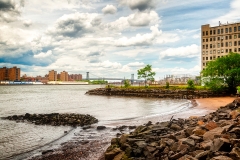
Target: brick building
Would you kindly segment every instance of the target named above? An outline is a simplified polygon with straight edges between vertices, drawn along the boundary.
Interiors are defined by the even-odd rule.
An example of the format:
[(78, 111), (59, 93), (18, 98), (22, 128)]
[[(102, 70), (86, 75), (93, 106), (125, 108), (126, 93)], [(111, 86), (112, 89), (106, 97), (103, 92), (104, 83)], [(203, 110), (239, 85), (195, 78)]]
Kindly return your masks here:
[(69, 81), (81, 81), (82, 79), (82, 74), (73, 74), (69, 75), (69, 79), (68, 77)]
[(15, 66), (12, 68), (5, 68), (7, 67), (0, 68), (0, 80), (15, 81), (20, 81), (20, 68), (18, 68)]
[(240, 53), (240, 22), (238, 23), (233, 23), (221, 24), (219, 21), (219, 25), (211, 27), (209, 24), (203, 25), (201, 27), (201, 69), (203, 70), (206, 66), (208, 62), (216, 59), (217, 58), (225, 56), (229, 54), (229, 52), (236, 52)]
[(60, 76), (60, 80), (63, 81), (68, 81), (68, 72), (64, 71), (62, 72), (61, 72)]
[(51, 81), (57, 81), (57, 71), (51, 70), (50, 72), (49, 70), (48, 80)]

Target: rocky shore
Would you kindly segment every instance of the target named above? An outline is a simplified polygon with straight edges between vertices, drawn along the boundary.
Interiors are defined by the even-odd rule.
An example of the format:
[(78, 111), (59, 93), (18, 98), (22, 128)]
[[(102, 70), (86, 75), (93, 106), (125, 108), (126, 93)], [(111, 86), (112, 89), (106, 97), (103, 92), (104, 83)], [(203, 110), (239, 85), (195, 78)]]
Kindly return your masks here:
[(153, 160), (205, 160), (240, 160), (240, 98), (238, 98), (224, 107), (220, 107), (217, 111), (204, 116), (196, 117), (191, 117), (187, 119), (174, 119), (174, 116), (170, 121), (153, 124), (149, 121), (147, 124), (139, 126), (132, 132), (129, 134), (123, 134), (118, 138), (114, 138), (111, 140), (111, 144), (105, 152), (105, 160), (146, 160), (144, 159)]
[(58, 113), (44, 114), (31, 114), (27, 113), (24, 115), (15, 115), (1, 118), (4, 119), (13, 120), (17, 122), (25, 122), (25, 121), (33, 123), (36, 125), (44, 125), (61, 126), (59, 125), (68, 126), (74, 126), (72, 127), (79, 126), (89, 125), (99, 122), (97, 121), (99, 120), (94, 117), (87, 114), (88, 115), (78, 114), (62, 114)]
[(121, 88), (97, 88), (95, 89), (90, 90), (85, 94), (92, 95), (111, 96), (124, 96), (145, 97), (162, 98), (181, 99), (192, 99), (201, 98), (216, 97), (220, 97), (229, 96), (224, 92), (220, 93), (207, 90), (201, 90), (203, 91), (195, 90), (197, 91), (191, 90), (171, 90), (158, 88), (154, 89), (141, 89)]

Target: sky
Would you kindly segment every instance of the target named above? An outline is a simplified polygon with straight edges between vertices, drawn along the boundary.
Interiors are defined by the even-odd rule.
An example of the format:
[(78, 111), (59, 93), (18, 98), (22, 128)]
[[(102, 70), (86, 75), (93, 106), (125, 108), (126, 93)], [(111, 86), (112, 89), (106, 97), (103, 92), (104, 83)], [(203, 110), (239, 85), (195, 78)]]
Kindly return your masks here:
[(21, 68), (21, 75), (26, 74), (29, 76), (45, 75), (51, 70), (55, 70), (59, 73), (66, 70), (69, 74), (82, 74), (85, 78), (86, 72), (90, 72), (90, 77), (123, 78), (130, 79), (132, 73), (137, 79), (137, 71), (149, 64), (156, 73), (155, 80), (161, 79), (166, 75), (180, 75), (184, 74), (199, 75), (201, 68), (200, 61), (201, 53), (200, 42), (201, 32), (201, 25), (208, 24), (215, 27), (221, 20), (221, 23), (240, 22), (240, 0), (132, 0), (21, 0), (0, 0), (0, 67), (11, 67), (16, 66)]

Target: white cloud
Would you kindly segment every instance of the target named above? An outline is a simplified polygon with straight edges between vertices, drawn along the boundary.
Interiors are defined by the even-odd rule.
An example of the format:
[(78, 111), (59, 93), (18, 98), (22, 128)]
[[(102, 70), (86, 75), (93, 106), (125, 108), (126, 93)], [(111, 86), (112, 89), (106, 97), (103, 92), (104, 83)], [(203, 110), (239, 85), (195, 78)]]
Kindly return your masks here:
[(120, 4), (126, 5), (131, 9), (133, 10), (138, 9), (139, 11), (143, 11), (147, 9), (151, 9), (155, 7), (157, 2), (157, 0), (119, 0)]
[(23, 25), (26, 27), (30, 27), (32, 25), (32, 21), (30, 20), (25, 20), (24, 22), (23, 20)]
[(147, 45), (151, 45), (157, 36), (158, 36), (162, 33), (161, 29), (159, 32), (158, 27), (158, 25), (154, 25), (156, 26), (151, 26), (150, 29), (152, 31), (151, 33), (143, 34), (138, 34), (134, 37), (129, 38), (125, 37), (123, 37), (115, 41), (116, 46), (122, 47), (129, 46)]
[(198, 65), (193, 66), (195, 67), (189, 68), (180, 67), (166, 68), (153, 68), (153, 71), (159, 73), (170, 74), (168, 73), (173, 74), (177, 74), (175, 75), (182, 74), (189, 74), (194, 75), (194, 74), (198, 75), (201, 69), (202, 68)]
[(128, 63), (127, 66), (132, 67), (142, 67), (146, 65), (142, 62), (131, 62), (133, 63)]
[(160, 59), (168, 59), (175, 58), (173, 59), (180, 58), (190, 58), (199, 56), (200, 52), (200, 47), (195, 44), (192, 44), (192, 45), (184, 47), (172, 48), (170, 48), (160, 53)]
[(49, 49), (46, 53), (42, 52), (36, 55), (34, 55), (34, 58), (44, 58), (48, 57), (52, 55), (52, 51), (50, 50)]
[(151, 12), (137, 12), (133, 14), (132, 14), (128, 17), (128, 21), (131, 26), (148, 26), (149, 24), (154, 25), (159, 23), (159, 18), (158, 14), (154, 11), (149, 11)]
[(114, 69), (118, 69), (122, 67), (123, 66), (119, 63), (115, 62), (111, 62), (108, 60), (105, 61), (100, 63), (94, 63), (89, 65), (95, 67), (109, 68)]
[(113, 14), (117, 12), (117, 8), (115, 6), (111, 5), (108, 5), (102, 9), (102, 12), (105, 14)]

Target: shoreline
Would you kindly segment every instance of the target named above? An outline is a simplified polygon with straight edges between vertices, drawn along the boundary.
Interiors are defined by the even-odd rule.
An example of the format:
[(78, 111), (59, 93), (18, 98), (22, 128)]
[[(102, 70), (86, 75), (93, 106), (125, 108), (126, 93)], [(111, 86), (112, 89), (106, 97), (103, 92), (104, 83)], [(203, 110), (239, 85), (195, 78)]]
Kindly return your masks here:
[[(190, 109), (186, 111), (173, 114), (170, 114), (163, 119), (160, 117), (155, 117), (147, 118), (143, 120), (141, 120), (142, 124), (149, 122), (147, 121), (152, 121), (153, 123), (160, 122), (164, 122), (169, 121), (169, 120), (174, 114), (174, 119), (181, 118), (188, 119), (186, 118), (192, 117), (196, 117), (203, 116), (215, 111), (222, 106), (224, 106), (232, 102), (237, 97), (218, 97), (214, 98), (210, 98), (196, 99), (190, 100), (190, 102), (192, 105), (191, 109)], [(31, 157), (32, 160), (51, 159), (54, 155), (54, 158), (64, 158), (68, 157), (69, 153), (71, 153), (71, 158), (78, 157), (89, 157), (93, 158), (91, 153), (87, 152), (89, 153), (87, 155), (83, 155), (85, 150), (86, 153), (86, 148), (92, 148), (92, 150), (96, 155), (96, 151), (99, 157), (94, 156), (94, 159), (100, 159), (104, 157), (100, 156), (106, 152), (106, 150), (101, 150), (100, 153), (97, 151), (99, 147), (103, 149), (104, 148), (106, 149), (110, 144), (110, 142), (100, 140), (98, 141), (97, 141), (85, 144), (79, 143), (73, 145), (71, 142), (67, 142), (61, 147), (54, 151), (51, 151), (50, 153), (34, 157)], [(131, 123), (134, 123), (134, 120), (131, 120), (125, 124), (128, 125)], [(115, 137), (108, 137), (109, 141), (110, 140)], [(80, 156), (76, 153), (78, 153), (81, 152)], [(110, 128), (109, 132), (113, 132)], [(196, 112), (198, 111), (203, 111), (201, 112)], [(73, 148), (71, 149), (68, 148)]]

